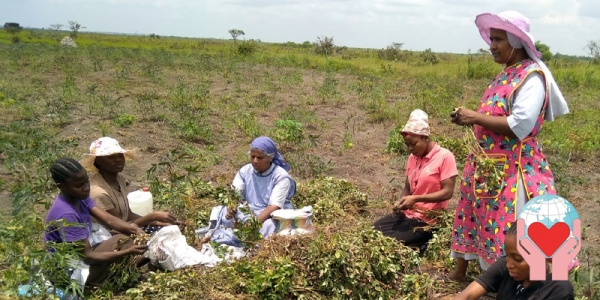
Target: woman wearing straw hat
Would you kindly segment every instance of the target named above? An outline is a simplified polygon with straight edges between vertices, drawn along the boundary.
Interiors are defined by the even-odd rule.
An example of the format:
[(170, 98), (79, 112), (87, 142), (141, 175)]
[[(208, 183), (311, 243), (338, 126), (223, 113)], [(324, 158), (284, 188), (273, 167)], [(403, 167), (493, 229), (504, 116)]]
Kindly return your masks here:
[(458, 125), (471, 126), (481, 147), (488, 157), (496, 161), (496, 165), (505, 174), (499, 186), (491, 188), (484, 187), (485, 174), (480, 174), (473, 152), (467, 157), (461, 187), (461, 195), (455, 217), (450, 256), (457, 259), (457, 268), (447, 278), (457, 281), (464, 281), (469, 260), (478, 260), (484, 270), (498, 259), (504, 256), (504, 236), (528, 200), (542, 194), (557, 194), (554, 178), (537, 136), (544, 121), (553, 121), (555, 117), (569, 113), (567, 104), (547, 66), (540, 59), (541, 53), (536, 50), (528, 19), (516, 11), (507, 11), (499, 14), (486, 13), (477, 16), (475, 22), (483, 39), (487, 42), (495, 62), (504, 66), (504, 70), (496, 76), (487, 88), (476, 111), (464, 108), (456, 110), (450, 114), (451, 122)]
[(427, 211), (446, 209), (448, 205), (448, 201), (453, 195), (456, 177), (458, 173), (453, 153), (434, 142), (429, 140), (430, 129), (427, 114), (423, 111), (419, 109), (413, 111), (401, 133), (410, 153), (407, 163), (405, 185), (399, 200), (395, 205), (393, 213), (385, 216), (375, 222), (374, 227), (385, 235), (392, 237), (408, 246), (420, 248), (423, 252), (427, 243), (433, 236), (432, 232), (421, 228), (435, 223), (435, 219), (427, 215)]
[[(89, 172), (95, 172), (90, 181), (91, 189), (90, 196), (99, 207), (105, 210), (112, 215), (128, 222), (132, 222), (141, 227), (149, 234), (159, 229), (163, 226), (177, 224), (175, 218), (169, 212), (159, 211), (150, 213), (142, 217), (132, 212), (130, 208), (126, 197), (131, 190), (130, 185), (120, 173), (123, 171), (125, 164), (125, 157), (132, 157), (132, 150), (127, 150), (122, 148), (116, 139), (108, 137), (102, 137), (92, 142), (89, 149), (89, 153), (85, 155), (80, 162), (83, 167)], [(98, 223), (95, 219), (93, 223)]]

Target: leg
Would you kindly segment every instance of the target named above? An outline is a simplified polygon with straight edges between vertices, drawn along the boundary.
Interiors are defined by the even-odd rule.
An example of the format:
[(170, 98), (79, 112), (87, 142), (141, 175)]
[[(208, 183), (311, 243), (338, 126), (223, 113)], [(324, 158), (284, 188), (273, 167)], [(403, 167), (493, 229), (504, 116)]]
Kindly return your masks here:
[(466, 281), (466, 274), (468, 266), (469, 261), (467, 260), (463, 257), (459, 257), (455, 260), (457, 261), (457, 265), (454, 271), (448, 275), (448, 279), (458, 282), (462, 282)]
[(380, 231), (387, 236), (392, 237), (408, 246), (415, 247), (419, 247), (427, 243), (433, 236), (431, 232), (415, 228), (426, 226), (426, 223), (416, 219), (406, 218), (405, 214), (397, 214), (393, 213), (385, 216), (375, 222), (374, 225), (375, 229)]

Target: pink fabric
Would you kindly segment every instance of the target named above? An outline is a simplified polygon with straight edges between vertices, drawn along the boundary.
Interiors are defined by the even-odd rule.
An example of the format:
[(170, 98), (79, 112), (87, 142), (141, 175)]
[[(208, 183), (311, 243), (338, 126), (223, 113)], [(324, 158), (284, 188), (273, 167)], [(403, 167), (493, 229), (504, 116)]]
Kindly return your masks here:
[[(412, 195), (423, 195), (433, 193), (441, 190), (441, 182), (446, 179), (458, 175), (455, 158), (452, 152), (436, 144), (427, 156), (420, 158), (410, 154), (407, 164), (406, 176), (409, 182)], [(448, 207), (448, 200), (437, 203), (424, 203), (420, 202), (415, 204), (413, 208), (424, 211), (444, 209)], [(403, 211), (407, 217), (420, 219), (430, 224), (434, 223), (433, 219), (427, 218), (424, 214), (413, 209)]]
[[(463, 172), (463, 179), (460, 190), (461, 194), (455, 217), (451, 249), (455, 252), (478, 255), (490, 265), (504, 255), (504, 240), (508, 225), (516, 220), (516, 195), (519, 185), (524, 183), (517, 181), (519, 172), (523, 178), (528, 199), (544, 194), (556, 194), (554, 179), (547, 160), (543, 154), (541, 144), (536, 137), (543, 124), (545, 107), (548, 101), (546, 96), (543, 109), (538, 117), (533, 131), (523, 140), (498, 134), (476, 124), (473, 129), (479, 143), (489, 157), (496, 160), (496, 166), (506, 173), (502, 187), (489, 191), (482, 188), (484, 174), (477, 174), (478, 166), (471, 153), (467, 158)], [(540, 72), (539, 66), (533, 60), (525, 60), (507, 68), (495, 78), (484, 93), (476, 112), (493, 116), (508, 116), (511, 112), (510, 96), (531, 72)]]
[(537, 51), (534, 44), (534, 39), (530, 32), (530, 24), (529, 19), (520, 13), (515, 11), (506, 11), (497, 15), (495, 14), (487, 13), (481, 14), (476, 17), (475, 23), (478, 28), (481, 35), (485, 42), (489, 45), (491, 44), (490, 35), (490, 29), (492, 28), (507, 31), (520, 38), (531, 51), (539, 58), (541, 58), (541, 52)]

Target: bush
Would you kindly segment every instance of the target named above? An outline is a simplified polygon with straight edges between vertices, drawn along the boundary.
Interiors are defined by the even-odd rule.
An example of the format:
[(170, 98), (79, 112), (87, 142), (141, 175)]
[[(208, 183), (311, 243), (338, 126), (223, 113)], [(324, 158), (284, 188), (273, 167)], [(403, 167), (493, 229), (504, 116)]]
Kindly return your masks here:
[(314, 45), (315, 46), (314, 51), (315, 53), (319, 55), (323, 55), (327, 56), (332, 55), (335, 53), (335, 49), (334, 38), (332, 37), (318, 37), (317, 40)]
[(429, 48), (419, 54), (423, 62), (427, 64), (435, 64), (439, 63), (439, 61), (435, 53)]
[(120, 114), (122, 115), (118, 115), (114, 120), (115, 125), (119, 127), (128, 127), (132, 125), (135, 122), (136, 118), (135, 116), (128, 114)]
[(246, 56), (251, 55), (257, 51), (258, 47), (257, 43), (251, 40), (250, 41), (246, 41), (242, 42), (236, 44), (237, 53), (240, 55)]
[(297, 144), (301, 142), (304, 138), (304, 129), (303, 124), (294, 120), (289, 120), (277, 119), (275, 125), (275, 130), (274, 134), (276, 140), (286, 143), (292, 143)]

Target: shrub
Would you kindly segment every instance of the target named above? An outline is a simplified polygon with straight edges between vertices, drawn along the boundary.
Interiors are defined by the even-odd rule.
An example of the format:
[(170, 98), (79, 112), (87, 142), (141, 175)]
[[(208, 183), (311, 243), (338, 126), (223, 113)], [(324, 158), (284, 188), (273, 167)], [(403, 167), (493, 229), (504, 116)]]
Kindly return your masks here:
[(115, 125), (119, 127), (128, 127), (132, 125), (135, 122), (136, 118), (135, 116), (128, 114), (119, 114), (114, 120)]
[(237, 53), (243, 56), (246, 56), (251, 55), (257, 51), (258, 47), (257, 43), (255, 41), (249, 40), (251, 41), (247, 41), (241, 42), (236, 44)]

